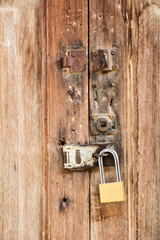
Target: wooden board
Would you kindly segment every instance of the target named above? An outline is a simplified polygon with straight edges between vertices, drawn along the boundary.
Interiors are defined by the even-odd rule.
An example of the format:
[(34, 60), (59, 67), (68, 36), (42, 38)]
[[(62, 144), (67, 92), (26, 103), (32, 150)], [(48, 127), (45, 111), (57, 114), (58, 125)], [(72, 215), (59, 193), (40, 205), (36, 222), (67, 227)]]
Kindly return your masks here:
[(65, 55), (68, 49), (73, 49), (77, 48), (84, 49), (87, 59), (88, 47), (88, 4), (86, 0), (75, 1), (66, 1), (51, 0), (47, 1), (42, 1), (42, 30), (43, 42), (42, 61), (45, 66), (43, 66), (43, 83), (42, 87), (43, 95), (43, 117), (44, 121), (43, 125), (44, 139), (43, 145), (44, 157), (44, 207), (45, 211), (44, 216), (44, 239), (52, 239), (61, 240), (76, 239), (89, 240), (89, 172), (85, 171), (75, 172), (70, 172), (64, 171), (63, 166), (62, 152), (61, 145), (66, 144), (76, 144), (88, 142), (88, 73), (86, 64), (86, 71), (79, 73), (69, 73), (68, 69), (62, 69), (61, 60)]
[[(125, 182), (126, 196), (128, 200), (127, 189), (127, 160), (126, 156), (127, 134), (126, 130), (127, 124), (126, 118), (127, 116), (127, 87), (126, 83), (127, 79), (127, 74), (129, 73), (128, 64), (130, 53), (128, 42), (129, 26), (129, 12), (130, 6), (129, 2), (123, 5), (117, 1), (91, 0), (89, 12), (90, 19), (89, 32), (90, 59), (92, 59), (92, 51), (101, 49), (114, 48), (119, 58), (118, 67), (116, 71), (106, 72), (95, 72), (91, 62), (90, 63), (90, 110), (90, 114), (116, 114), (116, 128), (115, 135), (101, 136), (96, 136), (90, 135), (90, 142), (95, 142), (99, 141), (104, 142), (118, 142), (119, 146), (120, 165), (122, 180)], [(128, 240), (128, 205), (127, 201), (123, 202), (103, 204), (100, 204), (99, 195), (99, 188), (98, 186), (100, 182), (99, 170), (97, 169), (91, 171), (90, 187), (91, 209), (90, 213), (91, 225), (91, 240), (111, 239), (115, 240), (119, 239)], [(106, 182), (111, 182), (116, 181), (115, 167), (107, 167), (105, 170), (105, 174)]]
[[(130, 62), (131, 72), (131, 81), (134, 88), (135, 95), (134, 102), (134, 111), (136, 118), (134, 116), (131, 124), (133, 130), (131, 146), (134, 149), (130, 151), (130, 154), (128, 159), (129, 165), (128, 171), (129, 173), (129, 211), (130, 215), (129, 228), (129, 239), (143, 239), (152, 240), (160, 239), (160, 194), (160, 170), (159, 165), (160, 151), (159, 153), (160, 143), (159, 135), (160, 121), (159, 117), (160, 111), (159, 107), (160, 99), (159, 87), (160, 81), (159, 69), (160, 49), (160, 5), (159, 1), (133, 1), (132, 12), (133, 19), (131, 24), (132, 30), (132, 58)], [(133, 115), (129, 117), (132, 118)]]
[(0, 239), (14, 239), (18, 240), (23, 239), (29, 239), (40, 240), (42, 235), (42, 146), (41, 142), (42, 137), (41, 122), (41, 78), (40, 21), (40, 16), (39, 12), (40, 6), (40, 1), (34, 0), (32, 2), (24, 1), (18, 1), (1, 1), (0, 6), (0, 99), (0, 191)]

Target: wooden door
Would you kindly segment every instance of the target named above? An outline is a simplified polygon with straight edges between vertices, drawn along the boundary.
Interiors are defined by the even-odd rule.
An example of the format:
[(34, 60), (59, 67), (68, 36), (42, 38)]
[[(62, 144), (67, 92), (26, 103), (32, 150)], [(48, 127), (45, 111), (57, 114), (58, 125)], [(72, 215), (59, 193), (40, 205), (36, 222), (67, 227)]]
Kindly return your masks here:
[[(125, 1), (113, 0), (88, 0), (71, 1), (61, 0), (42, 0), (42, 88), (43, 110), (43, 177), (44, 181), (43, 188), (43, 233), (44, 239), (69, 240), (100, 240), (104, 239), (121, 240), (160, 240), (159, 213), (159, 113), (159, 68), (160, 48), (159, 32), (160, 20), (160, 1), (134, 0)], [(63, 169), (62, 146), (67, 144), (96, 143), (99, 142), (118, 142), (119, 146), (120, 165), (122, 178), (125, 184), (126, 202), (100, 204), (98, 186), (100, 180), (98, 168), (81, 171), (67, 171)], [(117, 124), (115, 135), (101, 136), (93, 136), (90, 131), (90, 118), (92, 114), (107, 113), (111, 111), (116, 114)], [(98, 49), (106, 49), (114, 48), (118, 51), (119, 59), (117, 70), (109, 72), (93, 71), (92, 51)], [(84, 72), (72, 73), (62, 68), (61, 60), (69, 49), (83, 49), (86, 54), (86, 68)], [(109, 182), (115, 179), (115, 167), (106, 167), (104, 173)]]

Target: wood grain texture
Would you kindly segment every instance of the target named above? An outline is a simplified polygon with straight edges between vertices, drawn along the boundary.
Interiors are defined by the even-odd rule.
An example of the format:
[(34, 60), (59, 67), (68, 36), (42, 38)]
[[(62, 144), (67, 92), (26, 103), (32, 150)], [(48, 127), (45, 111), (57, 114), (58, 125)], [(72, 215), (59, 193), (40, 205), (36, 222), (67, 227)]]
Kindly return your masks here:
[[(87, 59), (88, 47), (88, 32), (87, 28), (88, 18), (88, 10), (87, 1), (83, 0), (76, 1), (56, 0), (51, 0), (47, 1), (42, 1), (43, 14), (42, 25), (44, 44), (46, 40), (46, 50), (44, 45), (42, 48), (42, 62), (47, 64), (46, 69), (43, 65), (43, 83), (42, 87), (43, 99), (43, 109), (44, 121), (43, 125), (44, 139), (43, 145), (44, 151), (43, 160), (44, 158), (44, 207), (45, 211), (44, 216), (44, 239), (68, 240), (81, 239), (85, 240), (89, 239), (89, 174), (87, 171), (71, 172), (64, 171), (62, 155), (61, 144), (75, 144), (88, 142), (88, 71), (80, 73), (75, 73), (71, 74), (67, 69), (62, 70), (61, 65), (61, 58), (65, 56), (67, 50), (78, 48), (84, 49)], [(70, 94), (71, 92), (75, 94)]]
[(0, 239), (18, 239), (32, 239), (37, 240), (42, 239), (42, 190), (42, 147), (41, 140), (42, 136), (41, 131), (41, 78), (40, 33), (40, 16), (39, 12), (40, 4), (38, 0), (20, 2), (21, 1), (1, 1), (0, 4), (0, 94), (0, 153), (0, 235)]
[[(115, 240), (119, 239), (123, 240), (128, 239), (128, 200), (127, 187), (128, 185), (127, 180), (128, 176), (127, 167), (127, 132), (126, 130), (128, 125), (127, 118), (127, 84), (126, 84), (129, 73), (128, 63), (130, 58), (130, 41), (129, 37), (130, 15), (130, 1), (125, 2), (116, 0), (114, 1), (99, 1), (91, 0), (89, 13), (90, 15), (89, 35), (90, 57), (92, 50), (100, 49), (115, 48), (119, 56), (119, 68), (115, 71), (105, 73), (99, 72), (95, 73), (91, 63), (90, 67), (91, 76), (90, 81), (90, 114), (115, 114), (117, 125), (115, 135), (105, 136), (90, 136), (90, 142), (118, 142), (119, 146), (120, 165), (122, 180), (124, 181), (126, 190), (126, 201), (117, 203), (100, 204), (99, 197), (99, 190), (98, 186), (100, 182), (99, 170), (97, 169), (91, 171), (90, 188), (91, 209), (90, 213), (91, 225), (91, 240), (110, 239)], [(116, 181), (115, 167), (106, 167), (105, 172), (106, 182), (111, 182)]]
[[(136, 124), (133, 135), (137, 145), (132, 145), (133, 149), (130, 153), (133, 159), (134, 155), (134, 161), (129, 162), (129, 182), (130, 202), (129, 206), (130, 220), (130, 226), (129, 239), (140, 239), (155, 240), (160, 239), (160, 194), (159, 196), (160, 188), (160, 172), (159, 163), (160, 154), (159, 149), (160, 145), (159, 132), (159, 127), (160, 123), (159, 116), (160, 112), (159, 108), (160, 100), (159, 86), (160, 82), (159, 67), (160, 69), (160, 5), (159, 1), (133, 1), (132, 10), (132, 58), (130, 63), (131, 69), (131, 81), (134, 82), (135, 88), (135, 103), (134, 112), (137, 117), (137, 127)], [(133, 124), (131, 122), (132, 127), (133, 129)]]
[[(60, 60), (65, 54), (67, 49), (84, 48), (87, 55), (87, 23), (87, 11), (88, 7), (86, 1), (65, 1), (50, 0), (42, 2), (42, 18), (43, 82), (42, 90), (43, 98), (43, 129), (44, 137), (43, 141), (44, 191), (44, 239), (84, 239), (99, 240), (103, 239), (138, 240), (160, 240), (159, 213), (159, 182), (160, 178), (159, 169), (159, 51), (159, 27), (160, 5), (159, 1), (134, 0), (130, 1), (102, 1), (89, 0), (89, 52), (90, 70), (89, 89), (90, 105), (89, 114), (96, 113), (115, 113), (117, 117), (117, 126), (116, 135), (111, 137), (96, 137), (90, 136), (90, 142), (118, 141), (119, 145), (120, 164), (122, 178), (125, 184), (126, 196), (126, 202), (105, 204), (100, 204), (98, 186), (100, 179), (98, 169), (91, 170), (90, 179), (88, 172), (64, 172), (63, 167), (60, 144), (81, 143), (88, 142), (88, 77), (87, 72), (79, 74), (71, 74), (66, 70), (61, 69)], [(118, 49), (120, 62), (118, 72), (104, 74), (100, 73), (96, 74), (92, 72), (91, 53), (92, 49), (105, 49), (109, 47), (114, 47)], [(115, 170), (112, 166), (105, 169), (106, 181), (115, 181)], [(94, 95), (95, 87), (94, 80), (101, 84), (101, 90)], [(115, 82), (115, 90), (111, 89), (109, 84)], [(74, 91), (74, 96), (70, 94), (70, 90)]]

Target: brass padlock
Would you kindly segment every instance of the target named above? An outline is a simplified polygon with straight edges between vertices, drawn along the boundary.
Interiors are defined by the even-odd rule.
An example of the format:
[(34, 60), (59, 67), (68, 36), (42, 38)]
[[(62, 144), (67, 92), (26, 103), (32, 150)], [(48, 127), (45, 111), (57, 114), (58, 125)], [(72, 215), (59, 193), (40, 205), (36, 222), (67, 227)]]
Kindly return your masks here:
[[(98, 158), (98, 162), (100, 171), (101, 184), (99, 184), (100, 200), (101, 203), (124, 201), (125, 201), (124, 183), (121, 180), (119, 162), (119, 158), (117, 153), (114, 149), (110, 149), (106, 148), (105, 149), (101, 151)], [(113, 155), (115, 164), (117, 180), (117, 182), (107, 183), (105, 183), (104, 173), (103, 162), (103, 154), (107, 154), (105, 153), (110, 153)]]

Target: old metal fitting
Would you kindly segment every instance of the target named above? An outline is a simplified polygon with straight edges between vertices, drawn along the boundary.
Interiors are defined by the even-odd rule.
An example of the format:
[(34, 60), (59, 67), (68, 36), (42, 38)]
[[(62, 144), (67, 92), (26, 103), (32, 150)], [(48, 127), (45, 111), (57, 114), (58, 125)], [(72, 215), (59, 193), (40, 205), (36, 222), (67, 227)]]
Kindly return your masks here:
[(118, 53), (117, 49), (113, 49), (107, 48), (109, 49), (101, 50), (96, 50), (92, 51), (93, 71), (100, 71), (104, 72), (116, 70), (118, 69)]
[[(82, 170), (94, 167), (98, 167), (98, 159), (97, 159), (99, 152), (103, 149), (107, 147), (108, 148), (115, 149), (117, 152), (118, 148), (118, 144), (116, 143), (98, 143), (96, 144), (74, 145), (65, 145), (62, 147), (64, 164), (64, 169), (77, 170)], [(104, 160), (104, 166), (114, 166), (114, 163), (112, 155), (106, 154), (104, 156), (103, 154)]]
[(105, 116), (97, 118), (96, 123), (95, 121), (97, 129), (101, 132), (108, 132), (110, 130), (111, 126), (111, 121), (108, 117)]
[(91, 135), (115, 135), (115, 126), (116, 128), (115, 119), (115, 115), (105, 114), (103, 115), (95, 114), (91, 116), (91, 124), (90, 122), (91, 130)]
[(80, 50), (74, 49), (76, 50), (69, 50), (67, 54), (69, 55), (67, 57), (66, 55), (63, 59), (62, 57), (62, 67), (64, 68), (68, 68), (70, 69), (70, 73), (77, 72), (81, 72), (85, 71), (86, 67), (86, 61), (85, 54), (85, 50)]

